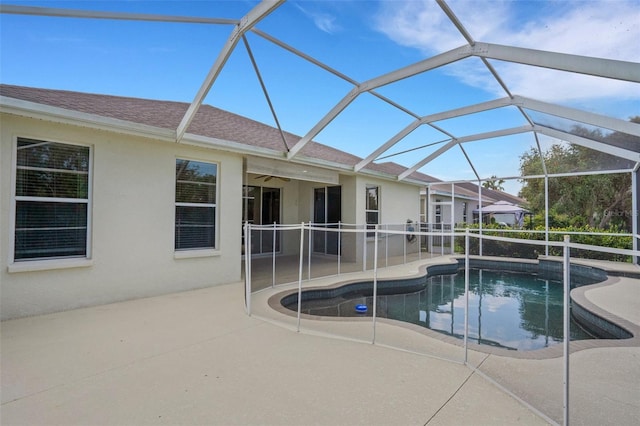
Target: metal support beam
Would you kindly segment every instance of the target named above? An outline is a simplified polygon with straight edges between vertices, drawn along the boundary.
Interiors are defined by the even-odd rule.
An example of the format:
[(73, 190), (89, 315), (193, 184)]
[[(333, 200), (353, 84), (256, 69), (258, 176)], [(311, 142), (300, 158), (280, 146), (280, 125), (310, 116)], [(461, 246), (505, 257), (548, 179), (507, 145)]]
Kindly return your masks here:
[(508, 97), (504, 97), (493, 100), (479, 103), (446, 111), (441, 112), (422, 117), (421, 121), (423, 124), (435, 122), (472, 114), (500, 108), (507, 106), (512, 105), (512, 100)]
[(425, 116), (411, 123), (356, 165), (353, 170), (357, 172), (376, 159), (381, 154), (389, 149), (421, 125), (448, 119), (499, 108), (511, 105), (511, 99), (508, 97), (498, 99), (455, 109)]
[(286, 0), (262, 0), (259, 4), (240, 20), (233, 30), (222, 49), (191, 104), (177, 128), (177, 132), (176, 142), (180, 142), (207, 94), (242, 36), (261, 20), (282, 4)]
[(458, 143), (464, 143), (479, 140), (495, 138), (532, 131), (532, 126), (524, 126), (518, 127), (495, 131), (461, 137), (450, 142), (424, 159), (412, 166), (398, 176), (398, 180), (403, 180), (411, 174), (449, 149), (454, 145)]
[(350, 104), (360, 93), (359, 86), (355, 87), (337, 104), (303, 137), (291, 148), (287, 156), (288, 159), (291, 159), (300, 152), (300, 150), (318, 134)]
[(229, 25), (236, 25), (240, 21), (232, 19), (179, 16), (161, 15), (132, 13), (83, 10), (37, 7), (10, 5), (6, 5), (0, 4), (0, 14), (9, 14), (39, 16), (96, 19), (119, 20), (141, 21), (162, 22), (185, 23)]
[(477, 134), (470, 135), (463, 137), (458, 138), (457, 141), (460, 143), (465, 143), (480, 140), (489, 139), (523, 133), (533, 131), (533, 127), (528, 125), (494, 131)]
[(279, 121), (277, 114), (273, 105), (266, 86), (263, 79), (256, 61), (251, 48), (246, 37), (243, 34), (242, 38), (249, 57), (258, 79), (264, 95), (270, 109), (273, 118), (281, 137), (284, 147), (288, 152), (288, 147), (286, 139), (282, 128)]
[(480, 180), (480, 177), (474, 165), (466, 151), (462, 145), (463, 144), (459, 144), (459, 146), (468, 163), (472, 170), (477, 180)]
[(372, 90), (388, 84), (396, 82), (419, 74), (469, 57), (473, 55), (469, 46), (465, 45), (429, 58), (399, 69), (372, 79), (365, 82), (361, 85), (363, 90)]
[(539, 125), (535, 125), (533, 130), (539, 133), (568, 142), (586, 147), (595, 150), (615, 156), (627, 159), (636, 162), (640, 162), (640, 153), (610, 145), (590, 139)]
[(471, 56), (471, 52), (468, 46), (460, 47), (399, 69), (364, 82), (354, 88), (337, 104), (303, 137), (297, 143), (288, 154), (288, 159), (292, 158), (299, 153), (302, 148), (316, 136), (352, 102), (362, 93), (370, 91), (380, 87), (451, 63), (467, 57)]
[(469, 33), (458, 18), (453, 12), (445, 1), (441, 0), (436, 0), (436, 1), (448, 18), (456, 27), (461, 34), (467, 41), (471, 45), (475, 44), (475, 42)]
[[(313, 64), (355, 86), (361, 85), (359, 82), (344, 74), (336, 70), (324, 63), (297, 49), (266, 33), (255, 28), (250, 31), (260, 36), (293, 54)], [(411, 116), (415, 118), (419, 118), (419, 115), (409, 110), (405, 107), (378, 93), (374, 91), (369, 91), (370, 94)]]
[(407, 136), (422, 124), (422, 120), (416, 120), (411, 123), (374, 151), (364, 159), (354, 166), (354, 171), (357, 172), (376, 159), (379, 155), (383, 153)]
[(563, 106), (544, 102), (520, 96), (514, 96), (512, 104), (523, 108), (532, 110), (587, 124), (620, 132), (640, 137), (640, 124), (611, 117)]
[(437, 150), (433, 153), (416, 164), (398, 176), (398, 180), (404, 180), (408, 176), (423, 166), (439, 156), (450, 149), (458, 143), (457, 140), (452, 140)]
[(590, 57), (545, 51), (509, 46), (478, 42), (471, 46), (472, 56), (505, 61), (582, 74), (633, 82), (640, 83), (640, 64), (631, 62)]

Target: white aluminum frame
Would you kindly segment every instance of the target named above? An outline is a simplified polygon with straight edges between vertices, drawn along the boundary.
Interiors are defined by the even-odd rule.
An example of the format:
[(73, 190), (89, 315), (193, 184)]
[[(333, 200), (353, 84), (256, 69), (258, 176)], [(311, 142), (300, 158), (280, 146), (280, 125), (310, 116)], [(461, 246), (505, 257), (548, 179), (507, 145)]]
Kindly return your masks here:
[[(335, 105), (291, 148), (283, 144), (284, 151), (280, 153), (257, 149), (252, 153), (276, 158), (283, 155), (289, 161), (319, 164), (339, 170), (394, 178), (371, 170), (367, 166), (407, 136), (421, 125), (428, 125), (446, 136), (446, 144), (397, 175), (395, 179), (416, 183), (413, 174), (455, 145), (459, 146), (477, 177), (470, 183), (483, 181), (461, 144), (465, 142), (494, 138), (516, 133), (531, 132), (539, 149), (538, 133), (629, 160), (635, 163), (629, 172), (636, 170), (640, 164), (640, 153), (537, 124), (527, 114), (526, 109), (640, 137), (640, 124), (514, 95), (488, 60), (495, 60), (635, 83), (640, 83), (640, 63), (545, 51), (476, 41), (444, 0), (436, 0), (442, 11), (464, 38), (467, 44), (367, 80), (359, 82), (303, 52), (256, 28), (257, 24), (276, 10), (286, 0), (263, 0), (239, 20), (227, 19), (45, 8), (0, 4), (0, 13), (45, 16), (160, 22), (177, 22), (195, 24), (234, 26), (229, 36), (177, 128), (174, 132), (112, 120), (97, 119), (87, 114), (74, 114), (74, 118), (90, 121), (95, 125), (124, 129), (128, 132), (151, 134), (159, 138), (210, 146), (233, 146), (240, 150), (247, 149), (231, 141), (220, 141), (188, 134), (187, 130), (198, 109), (242, 37), (247, 52), (252, 56), (246, 34), (250, 32), (315, 65), (353, 85), (352, 89)], [(478, 57), (504, 91), (506, 97), (422, 117), (390, 99), (375, 92), (377, 88), (472, 57)], [(300, 153), (303, 148), (363, 93), (369, 93), (414, 118), (414, 121), (353, 166), (334, 164), (304, 157)], [(463, 136), (451, 134), (437, 126), (434, 122), (494, 109), (517, 108), (529, 126)], [(32, 111), (39, 109), (3, 97), (0, 101), (2, 111), (17, 108)], [(266, 85), (262, 84), (263, 93), (272, 109), (273, 116), (278, 122), (275, 108), (270, 103)], [(633, 209), (637, 211), (639, 202), (637, 192), (633, 191)], [(40, 114), (56, 113), (56, 108), (46, 108)], [(257, 63), (252, 62), (255, 71), (261, 81)], [(514, 177), (495, 176), (499, 179), (509, 179)], [(64, 120), (70, 119), (64, 114), (58, 114)], [(549, 177), (543, 163), (544, 177)]]

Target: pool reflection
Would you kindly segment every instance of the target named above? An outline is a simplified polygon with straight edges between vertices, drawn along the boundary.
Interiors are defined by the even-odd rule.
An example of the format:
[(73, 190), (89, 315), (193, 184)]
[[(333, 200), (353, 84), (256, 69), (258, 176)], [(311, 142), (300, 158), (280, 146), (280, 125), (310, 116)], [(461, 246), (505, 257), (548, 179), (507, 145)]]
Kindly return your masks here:
[[(481, 344), (501, 347), (514, 350), (534, 350), (561, 343), (563, 339), (563, 291), (561, 282), (541, 279), (534, 275), (501, 271), (471, 269), (470, 274), (469, 315), (469, 339)], [(428, 277), (422, 285), (411, 292), (393, 295), (393, 288), (379, 290), (376, 311), (378, 317), (394, 319), (415, 324), (460, 338), (464, 335), (464, 270), (457, 274)], [(314, 315), (351, 317), (356, 316), (371, 316), (373, 303), (370, 289), (346, 293), (337, 298), (302, 301), (302, 313)], [(571, 323), (571, 340), (577, 340), (593, 338), (576, 324)], [(370, 308), (366, 314), (356, 312), (354, 308), (356, 304), (365, 304)], [(295, 301), (290, 308), (298, 310)]]

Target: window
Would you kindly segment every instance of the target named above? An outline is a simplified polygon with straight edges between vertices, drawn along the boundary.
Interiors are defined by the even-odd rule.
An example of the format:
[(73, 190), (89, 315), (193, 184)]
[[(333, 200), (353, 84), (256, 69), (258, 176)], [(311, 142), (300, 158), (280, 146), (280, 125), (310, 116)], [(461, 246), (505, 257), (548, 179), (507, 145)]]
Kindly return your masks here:
[(90, 184), (90, 148), (86, 146), (18, 138), (16, 161), (14, 260), (19, 261), (69, 257), (87, 257), (88, 247), (89, 192)]
[(440, 199), (436, 199), (435, 202), (435, 223), (439, 225), (442, 221), (442, 205), (441, 207), (442, 200)]
[[(366, 211), (365, 209), (367, 229), (374, 229), (376, 225), (380, 223), (379, 206), (379, 186), (367, 186), (366, 189)], [(367, 233), (367, 236), (374, 236), (374, 233)]]
[(467, 212), (468, 208), (468, 204), (467, 202), (463, 202), (462, 206), (463, 210), (462, 212), (463, 216), (463, 223), (467, 224), (468, 216)]
[(217, 209), (216, 198), (217, 172), (217, 164), (178, 159), (176, 159), (176, 189), (175, 222), (175, 250), (202, 249), (215, 249), (216, 213)]

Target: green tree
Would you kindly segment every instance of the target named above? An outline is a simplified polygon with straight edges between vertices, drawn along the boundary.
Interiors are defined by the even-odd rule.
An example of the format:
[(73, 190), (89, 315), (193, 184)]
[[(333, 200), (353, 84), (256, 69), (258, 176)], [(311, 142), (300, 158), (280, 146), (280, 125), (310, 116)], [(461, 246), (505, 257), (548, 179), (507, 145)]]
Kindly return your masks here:
[(505, 180), (501, 179), (498, 179), (496, 175), (492, 175), (491, 178), (483, 182), (482, 186), (485, 188), (494, 190), (503, 191), (504, 191), (503, 183), (504, 185)]
[[(615, 227), (630, 231), (631, 227), (631, 173), (616, 173), (548, 178), (550, 221), (559, 225), (588, 226), (604, 229)], [(522, 176), (543, 175), (542, 159), (549, 174), (577, 171), (630, 169), (632, 165), (630, 160), (614, 156), (580, 146), (555, 144), (542, 154), (533, 148), (520, 156), (520, 170)], [(634, 151), (640, 146), (640, 138), (617, 132), (605, 134), (598, 130), (592, 130), (576, 125), (570, 132), (593, 140), (605, 142)], [(545, 195), (544, 179), (523, 179), (523, 186), (519, 195), (527, 200), (530, 208), (537, 213), (543, 213), (545, 206)], [(640, 123), (640, 117), (632, 117), (631, 122)]]

